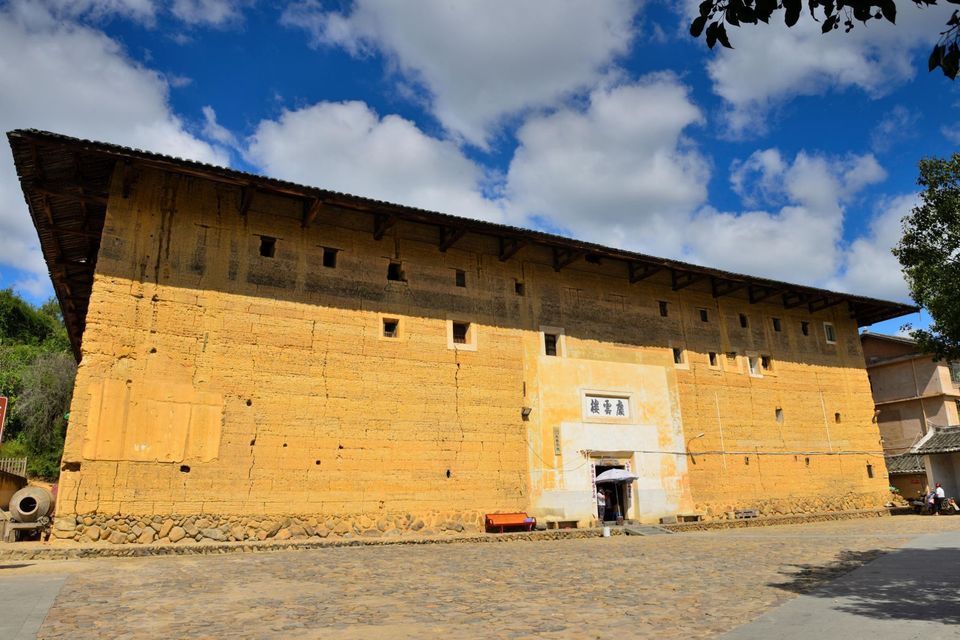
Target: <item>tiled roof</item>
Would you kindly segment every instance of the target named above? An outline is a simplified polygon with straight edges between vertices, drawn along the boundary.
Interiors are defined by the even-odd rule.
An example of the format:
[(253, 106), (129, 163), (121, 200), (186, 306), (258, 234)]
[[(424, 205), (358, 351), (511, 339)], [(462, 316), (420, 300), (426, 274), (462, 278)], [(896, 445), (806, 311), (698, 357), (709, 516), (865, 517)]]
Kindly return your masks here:
[(886, 464), (889, 475), (925, 473), (925, 470), (921, 455), (907, 453), (899, 455), (885, 457)]
[(936, 429), (926, 436), (914, 447), (913, 452), (922, 455), (957, 452), (960, 452), (960, 426), (952, 426)]

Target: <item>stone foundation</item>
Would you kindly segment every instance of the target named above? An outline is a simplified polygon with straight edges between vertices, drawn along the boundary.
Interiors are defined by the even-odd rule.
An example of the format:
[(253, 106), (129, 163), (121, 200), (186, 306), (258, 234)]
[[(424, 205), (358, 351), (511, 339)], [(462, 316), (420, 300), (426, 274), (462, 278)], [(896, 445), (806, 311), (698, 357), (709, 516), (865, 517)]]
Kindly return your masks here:
[(393, 515), (299, 516), (274, 517), (266, 516), (192, 515), (146, 516), (89, 514), (55, 517), (51, 532), (51, 540), (66, 542), (128, 544), (222, 542), (305, 540), (396, 537), (401, 536), (429, 536), (443, 534), (480, 533), (483, 529), (482, 514), (467, 512), (440, 512), (417, 516), (406, 514)]
[(881, 508), (889, 502), (899, 503), (893, 494), (863, 493), (850, 493), (831, 497), (822, 496), (773, 498), (754, 501), (749, 504), (698, 504), (697, 508), (704, 521), (736, 520), (735, 511), (750, 509), (756, 510), (760, 517), (814, 514), (818, 513), (843, 512)]

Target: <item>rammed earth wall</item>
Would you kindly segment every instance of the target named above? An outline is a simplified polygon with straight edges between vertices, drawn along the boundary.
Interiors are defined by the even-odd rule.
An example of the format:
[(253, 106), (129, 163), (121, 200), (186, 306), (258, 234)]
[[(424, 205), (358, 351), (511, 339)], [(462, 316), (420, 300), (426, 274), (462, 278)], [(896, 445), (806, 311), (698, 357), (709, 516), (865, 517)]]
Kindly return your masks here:
[[(570, 473), (589, 473), (591, 451), (563, 449), (564, 438), (583, 420), (580, 401), (584, 379), (628, 387), (637, 424), (657, 451), (631, 450), (633, 468), (645, 475), (638, 505), (649, 495), (667, 495), (677, 511), (694, 511), (716, 521), (743, 507), (784, 514), (878, 506), (887, 499), (887, 480), (855, 323), (842, 304), (811, 313), (805, 305), (787, 309), (776, 296), (751, 305), (744, 291), (714, 298), (707, 280), (676, 289), (665, 271), (630, 285), (622, 264), (580, 260), (557, 272), (549, 249), (530, 245), (509, 260), (499, 261), (496, 238), (468, 234), (440, 253), (433, 228), (399, 222), (379, 241), (371, 234), (371, 215), (324, 209), (310, 228), (302, 228), (303, 202), (257, 193), (243, 216), (239, 188), (142, 168), (124, 198), (119, 174), (111, 193), (85, 332), (61, 475), (57, 537), (66, 540), (96, 536), (122, 542), (168, 539), (177, 526), (188, 538), (259, 539), (296, 514), (299, 521), (275, 530), (317, 535), (395, 535), (415, 531), (479, 527), (482, 513), (523, 510), (549, 518), (542, 496), (569, 489)], [(560, 327), (562, 368), (544, 358), (544, 327)], [(453, 323), (470, 323), (464, 345), (454, 343)], [(770, 365), (751, 376), (750, 357)], [(384, 321), (396, 322), (396, 335), (384, 336)], [(826, 341), (824, 322), (831, 323), (837, 340)], [(386, 279), (392, 261), (402, 280)], [(674, 348), (683, 351), (683, 363), (674, 364)], [(455, 272), (464, 271), (464, 287), (457, 286)]]

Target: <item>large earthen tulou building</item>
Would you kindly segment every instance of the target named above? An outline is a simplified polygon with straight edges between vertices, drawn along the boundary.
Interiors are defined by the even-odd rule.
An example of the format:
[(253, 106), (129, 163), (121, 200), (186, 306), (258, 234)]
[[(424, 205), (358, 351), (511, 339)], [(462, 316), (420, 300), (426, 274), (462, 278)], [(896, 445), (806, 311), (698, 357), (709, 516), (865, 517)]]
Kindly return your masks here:
[[(483, 513), (524, 511), (546, 522), (587, 525), (597, 518), (595, 475), (616, 467), (638, 476), (617, 499), (626, 518), (647, 522), (684, 514), (730, 519), (738, 509), (781, 514), (875, 507), (888, 499), (888, 480), (857, 327), (910, 312), (909, 306), (716, 270), (531, 231), (399, 206), (107, 144), (22, 129), (8, 134), (19, 175), (79, 363), (60, 481), (57, 536), (80, 539), (83, 528), (120, 526), (116, 541), (174, 537), (232, 539), (272, 536), (285, 518), (299, 518), (295, 535), (379, 535), (480, 527)], [(134, 526), (136, 521), (166, 523), (154, 534)]]

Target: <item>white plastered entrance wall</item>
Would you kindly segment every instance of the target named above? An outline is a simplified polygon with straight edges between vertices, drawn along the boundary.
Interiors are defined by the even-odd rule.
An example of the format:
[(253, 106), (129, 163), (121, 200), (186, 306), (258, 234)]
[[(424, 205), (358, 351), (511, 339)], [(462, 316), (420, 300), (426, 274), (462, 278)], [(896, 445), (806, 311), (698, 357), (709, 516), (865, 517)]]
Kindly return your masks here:
[[(558, 357), (540, 356), (537, 363), (538, 373), (537, 407), (540, 419), (530, 429), (532, 452), (531, 458), (532, 514), (545, 521), (577, 521), (582, 524), (595, 520), (597, 513), (593, 468), (600, 460), (619, 460), (640, 478), (633, 483), (627, 517), (644, 522), (658, 522), (660, 517), (692, 510), (687, 470), (686, 450), (674, 375), (662, 366)], [(622, 400), (629, 404), (624, 416), (590, 414), (591, 398)]]

